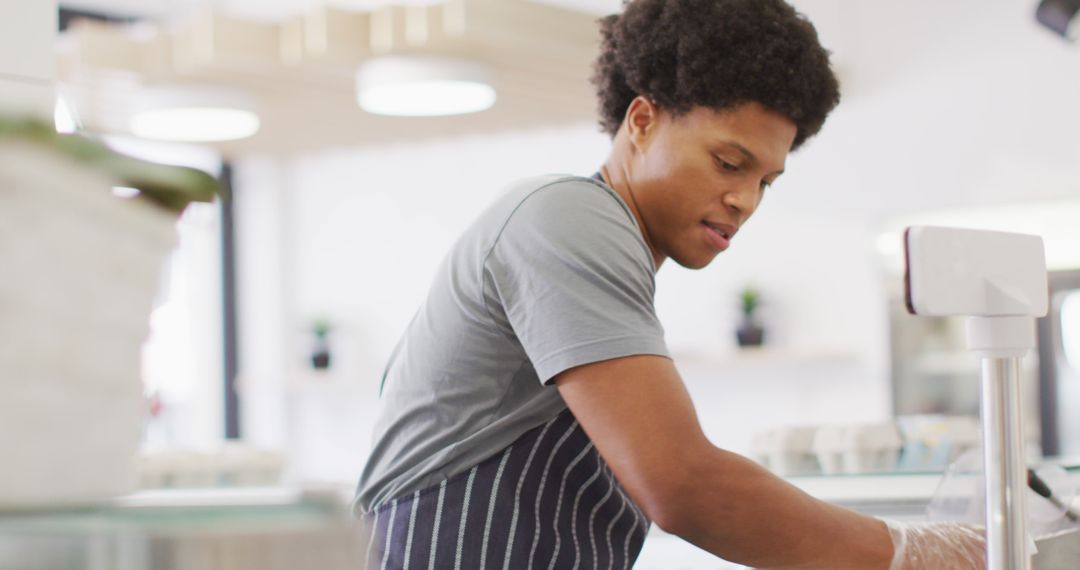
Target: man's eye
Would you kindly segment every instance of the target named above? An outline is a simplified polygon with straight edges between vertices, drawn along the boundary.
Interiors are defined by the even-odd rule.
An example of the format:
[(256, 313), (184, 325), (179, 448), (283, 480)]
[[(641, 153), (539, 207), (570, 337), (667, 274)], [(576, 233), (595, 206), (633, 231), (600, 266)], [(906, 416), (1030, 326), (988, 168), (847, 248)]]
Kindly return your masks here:
[(738, 166), (723, 159), (717, 158), (716, 160), (723, 169), (728, 171), (735, 172), (739, 170)]

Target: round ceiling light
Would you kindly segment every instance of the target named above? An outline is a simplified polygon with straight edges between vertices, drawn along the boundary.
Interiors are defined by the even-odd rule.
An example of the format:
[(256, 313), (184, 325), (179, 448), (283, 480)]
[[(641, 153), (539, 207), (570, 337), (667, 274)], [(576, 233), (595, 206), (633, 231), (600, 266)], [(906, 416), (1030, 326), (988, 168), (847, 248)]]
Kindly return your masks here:
[(182, 142), (209, 142), (241, 139), (252, 136), (259, 130), (260, 121), (249, 99), (234, 91), (215, 88), (178, 87), (174, 88), (158, 88), (144, 92), (139, 111), (132, 116), (129, 126), (134, 135), (147, 139)]
[(485, 68), (477, 63), (454, 59), (426, 57), (387, 56), (367, 61), (360, 66), (356, 74), (357, 102), (366, 111), (377, 115), (423, 117), (453, 115), (479, 112), (490, 108), (496, 102), (496, 92), (490, 84), (489, 74)]

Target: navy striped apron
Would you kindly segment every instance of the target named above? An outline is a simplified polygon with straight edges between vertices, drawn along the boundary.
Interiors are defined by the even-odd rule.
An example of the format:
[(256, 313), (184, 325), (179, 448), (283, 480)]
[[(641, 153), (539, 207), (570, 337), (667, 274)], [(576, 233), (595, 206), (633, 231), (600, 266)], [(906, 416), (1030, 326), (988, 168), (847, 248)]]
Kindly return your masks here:
[(383, 503), (364, 516), (372, 535), (368, 552), (369, 568), (391, 570), (446, 569), (486, 570), (629, 569), (641, 550), (650, 522), (627, 495), (572, 414), (567, 410), (542, 426), (529, 431), (502, 452), (436, 486)]

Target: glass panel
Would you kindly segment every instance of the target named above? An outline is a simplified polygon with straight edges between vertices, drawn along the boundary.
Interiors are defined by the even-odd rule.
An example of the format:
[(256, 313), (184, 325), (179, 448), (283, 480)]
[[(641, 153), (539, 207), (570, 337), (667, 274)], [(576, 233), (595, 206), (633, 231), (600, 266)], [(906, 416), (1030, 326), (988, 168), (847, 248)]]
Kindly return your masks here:
[(1080, 372), (1080, 290), (1075, 290), (1067, 293), (1061, 304), (1060, 321), (1063, 349), (1067, 361), (1074, 371)]

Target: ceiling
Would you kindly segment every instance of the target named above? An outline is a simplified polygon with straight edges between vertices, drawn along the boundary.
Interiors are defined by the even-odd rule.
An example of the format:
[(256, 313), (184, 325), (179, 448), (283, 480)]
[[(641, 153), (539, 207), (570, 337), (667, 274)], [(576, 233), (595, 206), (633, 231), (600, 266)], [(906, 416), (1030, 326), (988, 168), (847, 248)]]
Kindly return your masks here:
[[(195, 10), (209, 7), (235, 16), (270, 21), (279, 20), (299, 15), (321, 6), (352, 10), (369, 10), (387, 5), (428, 5), (441, 3), (442, 0), (228, 0), (61, 0), (60, 4), (65, 7), (147, 18), (160, 19), (181, 16)], [(533, 3), (551, 5), (593, 14), (605, 14), (619, 11), (623, 0), (526, 0)]]
[[(137, 2), (127, 0), (64, 2), (66, 6), (123, 14), (126, 8), (140, 9), (150, 20), (127, 26), (86, 21), (72, 24), (59, 41), (57, 72), (61, 89), (88, 130), (108, 133), (125, 131), (129, 117), (147, 88), (204, 85), (233, 88), (252, 95), (263, 122), (259, 133), (248, 139), (214, 145), (227, 154), (246, 152), (286, 153), (328, 147), (391, 143), (463, 133), (476, 133), (587, 120), (596, 116), (588, 77), (596, 49), (595, 15), (554, 5), (523, 0), (457, 0), (436, 4), (398, 4), (359, 9), (359, 2), (326, 6), (303, 0), (258, 3), (266, 8), (256, 19), (254, 2), (227, 2), (177, 11), (185, 2)], [(499, 98), (494, 107), (481, 113), (441, 118), (392, 118), (364, 113), (355, 102), (354, 73), (360, 61), (377, 55), (398, 55), (421, 54), (470, 59), (488, 66)]]
[[(256, 99), (264, 127), (253, 138), (215, 145), (227, 154), (251, 151), (285, 153), (337, 146), (382, 145), (424, 138), (595, 120), (594, 97), (588, 78), (596, 50), (595, 18), (620, 9), (622, 0), (399, 0), (391, 4), (380, 0), (60, 0), (63, 6), (142, 18), (142, 23), (127, 27), (83, 24), (70, 27), (60, 42), (58, 69), (61, 90), (73, 103), (84, 124), (95, 131), (122, 132), (143, 87), (190, 84), (228, 86), (250, 93)], [(795, 6), (813, 21), (840, 74), (845, 101), (870, 97), (919, 81), (920, 74), (937, 71), (945, 60), (955, 64), (987, 57), (988, 49), (1047, 49), (1048, 34), (1033, 23), (1034, 0), (794, 0)], [(386, 118), (363, 113), (354, 100), (354, 72), (363, 59), (383, 54), (431, 54), (473, 59), (490, 66), (500, 98), (492, 109), (477, 114), (440, 118)], [(424, 24), (427, 34), (410, 33), (418, 21)]]

